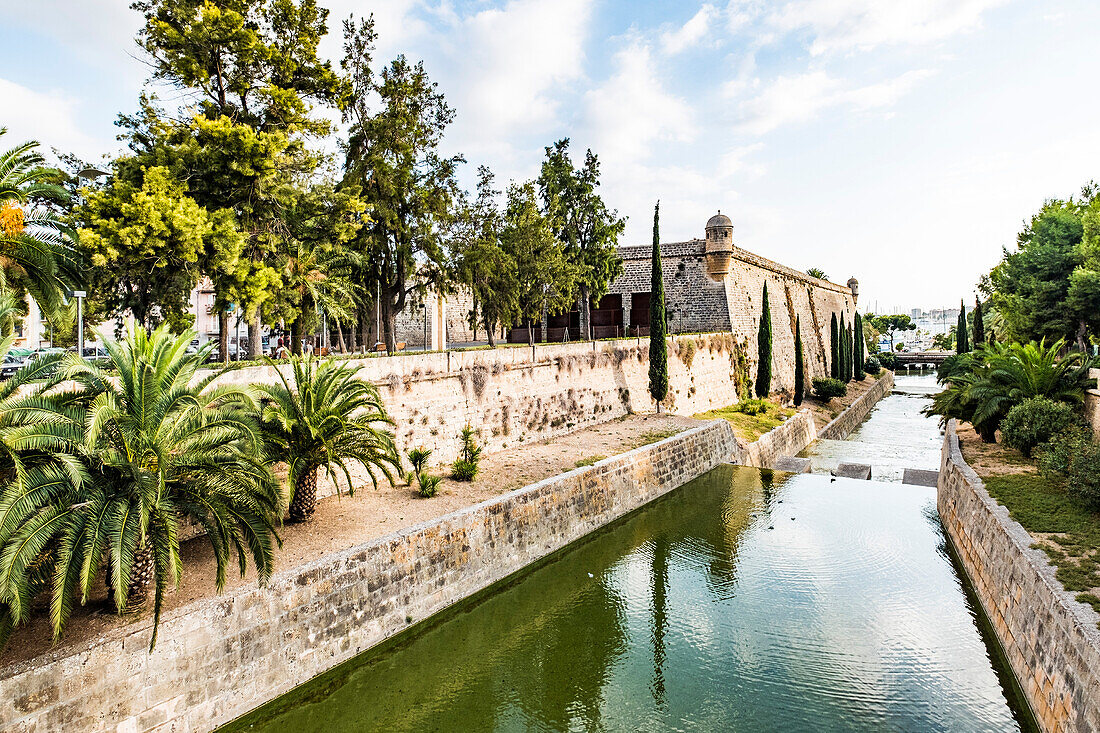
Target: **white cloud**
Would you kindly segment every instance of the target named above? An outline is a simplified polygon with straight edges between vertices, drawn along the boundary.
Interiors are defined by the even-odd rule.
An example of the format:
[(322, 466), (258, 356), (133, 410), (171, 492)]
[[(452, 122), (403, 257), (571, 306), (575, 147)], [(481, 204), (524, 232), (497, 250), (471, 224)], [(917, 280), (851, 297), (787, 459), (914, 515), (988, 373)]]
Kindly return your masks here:
[(868, 50), (885, 45), (924, 44), (939, 41), (953, 35), (978, 28), (984, 13), (1007, 0), (908, 0), (897, 2), (884, 2), (880, 0), (792, 0), (768, 13), (765, 23), (780, 32), (808, 30), (814, 35), (809, 50), (816, 55), (836, 51)]
[(693, 111), (685, 101), (665, 90), (657, 76), (651, 48), (635, 40), (615, 54), (614, 73), (600, 85), (585, 94), (588, 124), (602, 159), (617, 162), (646, 160), (658, 153), (654, 146), (659, 141), (689, 141), (695, 136), (696, 128)]
[(42, 143), (41, 153), (48, 155), (51, 146), (63, 152), (72, 152), (89, 159), (96, 158), (104, 151), (114, 147), (111, 142), (94, 138), (82, 130), (78, 113), (78, 101), (65, 93), (57, 91), (35, 91), (4, 79), (0, 79), (0, 109), (5, 110), (0, 124), (8, 127), (8, 133), (2, 143), (4, 149), (28, 140), (36, 140)]
[(671, 55), (677, 54), (702, 41), (713, 28), (719, 15), (718, 9), (711, 5), (705, 3), (694, 16), (678, 29), (667, 31), (661, 35), (661, 46), (664, 53)]
[(921, 69), (907, 72), (887, 81), (852, 88), (824, 71), (815, 71), (789, 76), (782, 76), (767, 84), (764, 90), (741, 105), (741, 119), (738, 127), (744, 132), (754, 135), (762, 135), (784, 125), (810, 121), (826, 108), (846, 106), (861, 111), (891, 107), (921, 80), (931, 75), (933, 71)]

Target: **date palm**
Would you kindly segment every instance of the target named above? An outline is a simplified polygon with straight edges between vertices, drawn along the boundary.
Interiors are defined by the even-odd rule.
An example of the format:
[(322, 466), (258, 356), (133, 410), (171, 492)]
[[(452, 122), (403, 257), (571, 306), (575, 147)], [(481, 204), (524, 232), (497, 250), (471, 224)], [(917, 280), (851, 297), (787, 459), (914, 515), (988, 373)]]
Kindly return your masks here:
[(385, 428), (393, 423), (386, 413), (379, 391), (375, 385), (356, 376), (356, 367), (333, 360), (294, 357), (290, 365), (293, 384), (281, 370), (277, 370), (280, 380), (277, 384), (256, 386), (262, 392), (261, 423), (271, 458), (288, 463), (288, 482), (293, 493), (289, 506), (289, 518), (294, 521), (306, 521), (313, 515), (316, 507), (318, 474), (324, 471), (339, 487), (341, 474), (350, 493), (355, 491), (350, 469), (353, 464), (361, 465), (376, 488), (380, 474), (393, 484), (394, 471), (400, 472), (400, 459), (395, 447), (393, 434)]
[(275, 480), (264, 462), (261, 439), (254, 417), (256, 406), (248, 391), (210, 385), (216, 375), (202, 377), (197, 373), (206, 353), (187, 354), (193, 332), (174, 339), (163, 326), (150, 334), (135, 328), (123, 344), (104, 340), (114, 374), (72, 355), (63, 376), (76, 382), (76, 389), (51, 395), (57, 416), (40, 420), (49, 439), (80, 459), (86, 467), (85, 475), (64, 476), (55, 468), (4, 492), (0, 505), (0, 602), (6, 603), (15, 624), (26, 618), (25, 592), (47, 573), (52, 596), (51, 615), (55, 635), (60, 635), (75, 601), (86, 602), (104, 565), (112, 600), (119, 614), (144, 602), (151, 588), (154, 595), (153, 647), (166, 590), (180, 581), (179, 524), (184, 517), (201, 525), (215, 552), (218, 590), (224, 587), (228, 562), (235, 556), (242, 576), (251, 557), (262, 584), (272, 574), (276, 526), (282, 505)]
[[(74, 245), (75, 233), (54, 210), (41, 204), (46, 201), (61, 202), (67, 197), (65, 189), (47, 180), (55, 171), (44, 167), (44, 158), (37, 152), (38, 142), (30, 141), (0, 153), (0, 289), (25, 288), (47, 316), (52, 318), (58, 315), (65, 301), (65, 293), (83, 281)], [(0, 139), (7, 129), (0, 127)]]

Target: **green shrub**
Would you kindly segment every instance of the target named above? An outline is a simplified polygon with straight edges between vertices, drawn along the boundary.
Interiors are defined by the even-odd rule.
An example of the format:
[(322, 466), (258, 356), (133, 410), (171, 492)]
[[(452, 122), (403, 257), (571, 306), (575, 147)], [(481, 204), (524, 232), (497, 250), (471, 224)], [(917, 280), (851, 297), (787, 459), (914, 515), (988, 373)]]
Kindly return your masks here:
[(432, 453), (432, 450), (421, 447), (410, 450), (407, 454), (408, 459), (412, 467), (414, 473), (419, 474), (426, 468), (428, 460)]
[(452, 478), (462, 481), (473, 481), (478, 473), (482, 447), (477, 444), (475, 438), (476, 432), (470, 425), (466, 425), (459, 436), (462, 441), (459, 458), (455, 461), (452, 467)]
[(418, 474), (419, 490), (419, 495), (424, 498), (430, 498), (435, 496), (442, 480), (442, 476), (436, 476), (425, 474)]
[(882, 368), (881, 364), (878, 358), (871, 356), (864, 361), (863, 370), (868, 374), (875, 376), (881, 372)]
[(813, 384), (814, 392), (816, 396), (824, 400), (828, 400), (837, 397), (841, 397), (847, 395), (847, 385), (838, 379), (830, 378), (813, 378)]
[(1073, 426), (1081, 424), (1081, 420), (1070, 405), (1041, 397), (1037, 397), (1024, 400), (1010, 409), (1001, 424), (1002, 441), (1006, 446), (1017, 449), (1026, 457), (1030, 457), (1033, 449), (1048, 442), (1057, 434)]
[(897, 358), (893, 353), (887, 352), (879, 352), (878, 359), (881, 367), (892, 371), (897, 369)]
[(733, 409), (734, 411), (752, 416), (756, 416), (768, 413), (769, 404), (765, 399), (752, 399), (744, 400), (736, 404)]
[(1068, 476), (1073, 455), (1080, 451), (1083, 444), (1092, 440), (1091, 431), (1083, 427), (1073, 427), (1054, 435), (1049, 442), (1039, 447), (1037, 455), (1040, 472), (1048, 479), (1063, 479)]
[(1063, 484), (1069, 494), (1075, 497), (1092, 510), (1100, 510), (1100, 445), (1093, 438), (1090, 429), (1076, 425), (1054, 436), (1047, 445), (1039, 450), (1039, 467), (1044, 476), (1058, 480)]

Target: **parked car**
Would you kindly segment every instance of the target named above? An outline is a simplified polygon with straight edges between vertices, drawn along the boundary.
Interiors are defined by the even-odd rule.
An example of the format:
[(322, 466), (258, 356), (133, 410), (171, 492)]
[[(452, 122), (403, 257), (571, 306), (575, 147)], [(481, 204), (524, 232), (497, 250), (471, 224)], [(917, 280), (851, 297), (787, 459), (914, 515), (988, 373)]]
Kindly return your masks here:
[(19, 369), (46, 354), (63, 353), (63, 350), (59, 348), (45, 348), (36, 350), (11, 350), (0, 367), (0, 379), (10, 379)]

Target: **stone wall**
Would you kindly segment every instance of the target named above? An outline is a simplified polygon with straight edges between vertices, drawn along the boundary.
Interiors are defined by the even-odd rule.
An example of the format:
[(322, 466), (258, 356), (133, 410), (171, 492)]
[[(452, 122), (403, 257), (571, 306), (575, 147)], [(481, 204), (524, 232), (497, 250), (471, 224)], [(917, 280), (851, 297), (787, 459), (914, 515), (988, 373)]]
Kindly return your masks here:
[[(350, 361), (359, 367), (361, 376), (378, 384), (390, 415), (395, 419), (399, 447), (404, 451), (419, 445), (433, 450), (433, 461), (450, 462), (458, 455), (458, 435), (466, 423), (476, 427), (487, 452), (540, 440), (635, 412), (651, 411), (655, 407), (648, 393), (648, 338), (529, 346), (503, 346), (491, 349), (371, 357)], [(735, 345), (729, 333), (669, 339), (670, 411), (688, 415), (737, 403), (738, 395), (733, 366)], [(275, 367), (262, 366), (228, 372), (220, 383), (270, 383), (276, 380)], [(289, 364), (277, 368), (289, 374)]]
[[(1084, 413), (1086, 418), (1090, 423), (1097, 438), (1100, 439), (1100, 389), (1091, 389), (1086, 392), (1084, 406)], [(1091, 369), (1089, 373), (1090, 377), (1098, 380), (1098, 386), (1100, 386), (1100, 369)]]
[[(851, 324), (856, 304), (849, 288), (810, 276), (740, 248), (734, 250), (729, 274), (718, 283), (706, 275), (705, 240), (696, 240), (661, 245), (662, 263), (670, 325), (673, 331), (730, 331), (745, 347), (751, 363), (750, 374), (755, 375), (759, 319), (763, 310), (761, 299), (764, 283), (768, 284), (773, 333), (773, 391), (793, 393), (795, 320), (800, 319), (807, 366), (813, 376), (828, 376), (829, 330), (831, 316), (844, 314), (845, 322)], [(623, 295), (623, 307), (629, 315), (631, 293), (650, 292), (651, 247), (619, 247), (625, 271), (611, 286), (609, 292)]]
[(887, 370), (883, 372), (870, 389), (856, 400), (843, 412), (821, 429), (817, 436), (823, 439), (843, 440), (865, 420), (878, 402), (892, 391), (894, 384), (893, 373)]
[(785, 423), (763, 435), (755, 442), (747, 444), (738, 443), (739, 452), (733, 456), (733, 463), (762, 468), (773, 468), (778, 459), (785, 456), (796, 456), (816, 439), (816, 429), (812, 413), (807, 409), (803, 409), (790, 418)]
[(1046, 732), (1100, 731), (1100, 614), (1080, 603), (1062, 587), (1044, 553), (1031, 548), (1032, 540), (1026, 530), (1009, 516), (1008, 510), (990, 497), (978, 475), (965, 463), (960, 451), (954, 419), (949, 423), (943, 448), (938, 487), (938, 511), (946, 531), (1041, 729)]
[(719, 420), (659, 442), (570, 472), (345, 551), (327, 555), (307, 565), (276, 574), (266, 589), (244, 588), (173, 611), (163, 617), (156, 649), (148, 653), (149, 621), (139, 621), (111, 631), (97, 640), (0, 669), (0, 731), (88, 730), (140, 731), (161, 730), (208, 730), (233, 719), (407, 628), (410, 622), (426, 618), (713, 468), (738, 449), (731, 427)]

